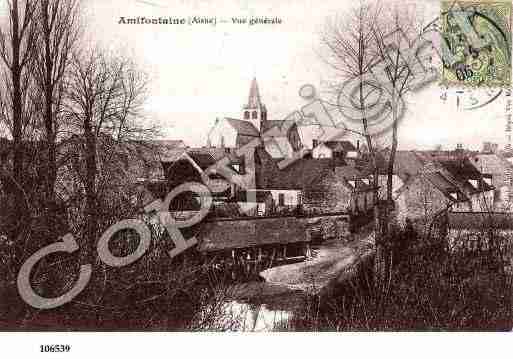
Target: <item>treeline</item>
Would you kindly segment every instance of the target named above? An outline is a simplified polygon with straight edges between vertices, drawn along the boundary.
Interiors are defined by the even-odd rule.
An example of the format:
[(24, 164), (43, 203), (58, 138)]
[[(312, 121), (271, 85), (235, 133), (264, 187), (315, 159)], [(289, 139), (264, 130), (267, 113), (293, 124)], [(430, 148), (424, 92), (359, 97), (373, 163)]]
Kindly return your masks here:
[[(145, 153), (147, 142), (157, 133), (157, 128), (145, 125), (143, 105), (148, 93), (149, 77), (131, 58), (115, 54), (87, 41), (88, 29), (86, 21), (82, 16), (84, 3), (79, 0), (11, 0), (7, 2), (8, 11), (0, 23), (0, 279), (1, 303), (11, 315), (17, 315), (10, 305), (19, 299), (15, 292), (17, 271), (28, 257), (42, 247), (58, 240), (64, 233), (72, 233), (80, 246), (80, 254), (77, 263), (94, 263), (93, 253), (99, 233), (117, 220), (127, 218), (135, 211), (132, 201), (133, 180), (140, 169), (148, 165)], [(52, 292), (43, 287), (38, 288), (39, 293)]]

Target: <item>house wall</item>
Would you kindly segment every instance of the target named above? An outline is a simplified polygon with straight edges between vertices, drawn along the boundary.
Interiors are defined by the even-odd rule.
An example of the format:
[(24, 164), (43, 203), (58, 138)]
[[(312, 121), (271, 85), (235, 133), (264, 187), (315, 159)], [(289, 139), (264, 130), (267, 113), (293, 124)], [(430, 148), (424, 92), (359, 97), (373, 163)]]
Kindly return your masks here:
[(475, 194), (471, 196), (472, 211), (490, 211), (494, 210), (494, 191), (490, 191), (486, 192), (483, 192)]
[[(398, 190), (404, 185), (404, 183), (400, 177), (398, 175), (394, 174), (392, 178), (392, 198), (396, 198), (398, 194)], [(378, 177), (379, 195), (381, 199), (382, 199), (386, 198), (387, 184), (387, 176), (385, 175), (379, 175)]]
[(492, 184), (495, 188), (494, 195), (494, 199), (496, 208), (506, 209), (511, 207), (510, 194), (511, 189), (511, 184), (507, 177), (505, 173), (500, 174), (492, 174)]
[(476, 167), (479, 170), (483, 173), (492, 174), (492, 184), (495, 188), (495, 198), (494, 198), (496, 206), (499, 209), (505, 210), (510, 207), (509, 192), (512, 184), (508, 177), (507, 172), (509, 167), (505, 160), (500, 158), (498, 155), (495, 155), (497, 161), (487, 161), (478, 157), (474, 158), (473, 163)]
[(370, 191), (366, 192), (367, 199), (367, 203), (368, 209), (372, 208), (373, 206), (373, 191)]
[(472, 211), (472, 207), (471, 202), (467, 201), (465, 202), (458, 202), (453, 204), (452, 207), (452, 211), (457, 212), (467, 212)]
[(332, 158), (333, 156), (333, 150), (321, 143), (313, 149), (312, 153), (312, 157), (315, 158)]
[(276, 206), (279, 206), (279, 198), (280, 194), (284, 194), (284, 205), (287, 206), (296, 206), (301, 203), (300, 202), (300, 197), (301, 191), (299, 190), (270, 190), (273, 200)]
[(276, 207), (276, 203), (271, 196), (268, 196), (264, 199), (259, 198), (256, 202), (250, 195), (246, 194), (248, 196), (246, 201), (238, 201), (237, 203), (241, 209), (241, 212), (249, 216), (264, 216), (268, 215), (272, 213)]
[(346, 154), (346, 158), (351, 159), (355, 159), (359, 157), (359, 152), (357, 151), (348, 151)]
[(319, 126), (315, 125), (301, 125), (299, 126), (298, 127), (298, 132), (302, 145), (303, 146), (308, 149), (313, 149), (313, 141), (314, 139), (318, 139), (322, 134), (321, 129), (320, 131)]
[(258, 203), (252, 202), (237, 202), (241, 210), (241, 212), (248, 216), (256, 216), (258, 213)]
[(228, 123), (226, 119), (222, 119), (216, 124), (215, 124), (209, 135), (209, 142), (211, 146), (216, 147), (232, 147), (230, 148), (237, 147), (237, 131)]
[(428, 220), (439, 211), (447, 206), (450, 202), (447, 198), (426, 179), (421, 176), (420, 175), (402, 188), (396, 202), (397, 206), (397, 216), (399, 221), (404, 222), (407, 217), (413, 221), (423, 219)]
[(322, 179), (322, 181), (311, 188), (305, 188), (302, 202), (304, 210), (313, 210), (319, 213), (329, 213), (342, 211), (346, 211), (354, 207), (352, 190), (348, 188), (341, 178), (337, 178), (332, 172), (331, 174)]

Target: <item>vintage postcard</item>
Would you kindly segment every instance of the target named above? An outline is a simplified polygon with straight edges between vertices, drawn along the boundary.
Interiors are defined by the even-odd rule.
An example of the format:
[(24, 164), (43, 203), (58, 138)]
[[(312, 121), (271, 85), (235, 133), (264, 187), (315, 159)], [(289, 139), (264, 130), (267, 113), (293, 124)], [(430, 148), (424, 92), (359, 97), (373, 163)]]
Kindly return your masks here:
[[(513, 162), (511, 75), (512, 67), (511, 1), (392, 0), (352, 1), (143, 0), (3, 0), (0, 8), (0, 338), (13, 332), (253, 332), (381, 332), (512, 331), (513, 325)], [(34, 355), (73, 355), (73, 343), (64, 340), (36, 342)]]

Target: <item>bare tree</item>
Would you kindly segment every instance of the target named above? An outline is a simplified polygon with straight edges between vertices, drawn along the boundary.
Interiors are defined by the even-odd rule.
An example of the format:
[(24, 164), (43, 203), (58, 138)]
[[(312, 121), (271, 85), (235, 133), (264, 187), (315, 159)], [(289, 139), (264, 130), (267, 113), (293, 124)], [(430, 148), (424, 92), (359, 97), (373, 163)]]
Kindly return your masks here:
[(147, 79), (128, 58), (120, 57), (109, 57), (100, 50), (95, 49), (87, 56), (77, 53), (74, 56), (67, 88), (66, 105), (66, 115), (69, 125), (80, 128), (80, 150), (85, 160), (85, 166), (82, 177), (86, 197), (85, 215), (86, 221), (84, 233), (84, 253), (90, 254), (95, 243), (99, 221), (98, 195), (107, 180), (98, 177), (99, 173), (106, 161), (113, 160), (121, 144), (138, 138), (144, 131), (138, 124), (147, 89)]
[(411, 90), (413, 81), (419, 74), (419, 65), (417, 56), (405, 56), (405, 52), (411, 48), (411, 43), (418, 38), (423, 31), (418, 21), (415, 8), (401, 5), (394, 3), (383, 15), (384, 20), (375, 23), (372, 30), (375, 44), (378, 51), (378, 59), (383, 65), (380, 70), (379, 79), (382, 85), (381, 89), (388, 93), (388, 103), (391, 111), (392, 143), (387, 168), (387, 200), (392, 202), (392, 181), (393, 171), (398, 142), (398, 124), (404, 108), (404, 95)]
[[(322, 42), (328, 53), (326, 61), (335, 72), (336, 80), (334, 87), (337, 98), (337, 107), (349, 106), (352, 114), (356, 113), (362, 129), (361, 135), (365, 138), (369, 152), (375, 187), (374, 198), (374, 213), (376, 244), (376, 270), (377, 282), (386, 282), (390, 261), (381, 242), (388, 237), (391, 211), (393, 200), (393, 172), (398, 143), (397, 133), (399, 120), (404, 109), (403, 95), (410, 89), (411, 81), (419, 67), (411, 62), (418, 59), (402, 55), (401, 50), (410, 48), (410, 40), (414, 40), (419, 33), (414, 8), (394, 6), (384, 8), (375, 3), (362, 4), (342, 19), (337, 19), (326, 27)], [(378, 191), (379, 165), (377, 161), (378, 145), (376, 141), (378, 136), (383, 136), (386, 132), (376, 132), (371, 128), (376, 119), (381, 119), (386, 115), (390, 120), (386, 122), (391, 130), (392, 144), (386, 159), (385, 168), (387, 177), (386, 188), (386, 201), (382, 205), (379, 201)], [(380, 113), (374, 110), (381, 106)], [(343, 114), (348, 108), (341, 108)]]
[(79, 16), (79, 0), (40, 0), (37, 10), (37, 14), (40, 20), (38, 24), (39, 40), (37, 44), (35, 74), (37, 86), (37, 92), (41, 99), (41, 124), (44, 131), (46, 150), (45, 162), (46, 166), (45, 177), (45, 206), (49, 233), (55, 231), (57, 215), (56, 211), (55, 184), (57, 176), (57, 150), (59, 123), (62, 116), (62, 112), (65, 77), (70, 64), (72, 52), (76, 46), (80, 35)]
[[(336, 80), (332, 89), (337, 97), (337, 105), (341, 105), (338, 98), (343, 92), (343, 84), (348, 80), (356, 79), (358, 84), (358, 92), (357, 99), (363, 131), (362, 135), (365, 139), (374, 169), (377, 170), (375, 145), (369, 127), (369, 119), (366, 115), (370, 94), (367, 90), (366, 76), (376, 61), (376, 50), (373, 38), (373, 25), (378, 17), (380, 9), (376, 6), (364, 5), (355, 9), (344, 19), (335, 19), (328, 23), (322, 37), (322, 43), (327, 50), (325, 60), (335, 72)], [(378, 187), (378, 177), (376, 171), (374, 177), (374, 188)], [(374, 203), (378, 202), (378, 193), (374, 191)]]
[(34, 52), (34, 45), (37, 39), (37, 33), (35, 29), (35, 18), (37, 1), (33, 0), (18, 1), (18, 0), (7, 1), (8, 13), (8, 23), (0, 27), (0, 57), (3, 65), (2, 78), (1, 109), (1, 119), (9, 130), (12, 136), (13, 142), (12, 173), (9, 177), (13, 184), (14, 200), (13, 217), (16, 223), (9, 223), (9, 235), (13, 241), (17, 241), (20, 230), (23, 226), (21, 224), (26, 216), (27, 201), (24, 195), (24, 143), (24, 132), (32, 119), (33, 111), (30, 93), (31, 85), (31, 71)]

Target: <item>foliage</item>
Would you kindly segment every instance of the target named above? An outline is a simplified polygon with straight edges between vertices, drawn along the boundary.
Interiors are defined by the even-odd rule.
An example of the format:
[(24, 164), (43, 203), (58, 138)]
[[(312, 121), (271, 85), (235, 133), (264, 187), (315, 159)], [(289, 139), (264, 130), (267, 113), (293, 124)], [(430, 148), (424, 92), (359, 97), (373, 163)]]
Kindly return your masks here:
[(347, 285), (330, 298), (323, 298), (322, 302), (311, 297), (304, 307), (295, 314), (289, 325), (294, 330), (385, 331), (405, 331), (474, 330), (485, 331), (510, 330), (513, 326), (512, 299), (513, 287), (512, 276), (499, 271), (488, 256), (465, 252), (449, 252), (444, 247), (432, 242), (419, 241), (410, 228), (397, 228), (393, 231), (397, 244), (393, 250), (396, 263), (391, 274), (385, 298), (371, 284), (373, 275), (369, 272)]

